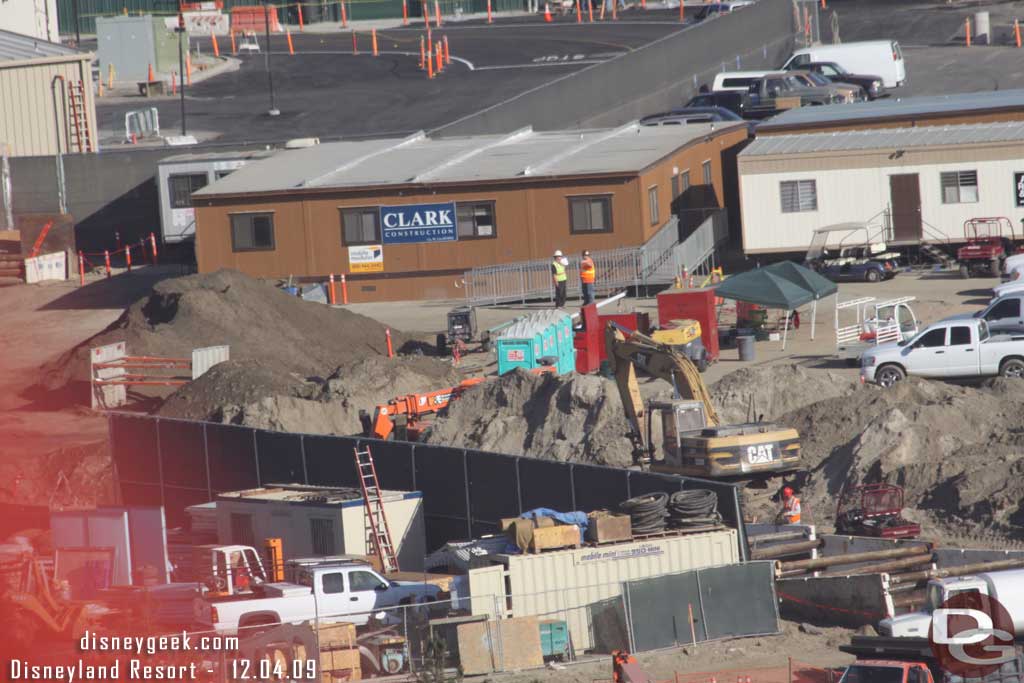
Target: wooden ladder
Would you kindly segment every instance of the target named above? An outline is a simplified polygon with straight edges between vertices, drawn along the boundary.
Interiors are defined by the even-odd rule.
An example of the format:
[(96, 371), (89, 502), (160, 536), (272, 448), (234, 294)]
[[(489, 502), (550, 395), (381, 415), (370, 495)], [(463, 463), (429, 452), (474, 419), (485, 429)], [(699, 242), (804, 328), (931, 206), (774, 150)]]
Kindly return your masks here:
[(367, 546), (373, 548), (379, 559), (384, 573), (398, 572), (399, 567), (386, 516), (378, 479), (371, 451), (368, 446), (363, 450), (354, 447), (356, 465), (366, 509), (367, 529)]
[(69, 147), (77, 146), (77, 151), (81, 153), (92, 152), (93, 148), (85, 103), (85, 90), (83, 81), (73, 81), (68, 83), (71, 124), (70, 128), (71, 136)]

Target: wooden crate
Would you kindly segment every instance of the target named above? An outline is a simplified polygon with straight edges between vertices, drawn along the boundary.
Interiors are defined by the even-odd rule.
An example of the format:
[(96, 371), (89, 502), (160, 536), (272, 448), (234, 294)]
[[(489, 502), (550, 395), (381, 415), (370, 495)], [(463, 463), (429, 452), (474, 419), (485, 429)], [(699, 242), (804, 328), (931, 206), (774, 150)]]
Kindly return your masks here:
[(327, 649), (334, 650), (348, 648), (354, 648), (356, 645), (356, 628), (354, 624), (347, 622), (338, 622), (336, 623), (322, 623), (314, 627), (317, 632), (319, 640), (319, 646), (322, 650)]
[(601, 543), (615, 541), (632, 540), (631, 519), (628, 515), (624, 515), (603, 512), (599, 513), (592, 513), (588, 516), (589, 524), (585, 535), (588, 541)]
[(579, 526), (574, 525), (558, 525), (549, 527), (534, 529), (532, 538), (528, 550), (533, 553), (538, 553), (544, 550), (571, 547), (579, 547), (581, 543)]
[[(543, 666), (538, 616), (530, 616), (492, 621), (461, 624), (457, 626), (458, 649), (460, 666), (466, 676), (491, 673), (499, 668), (498, 656), (500, 651), (503, 661), (499, 663), (502, 670), (511, 671)], [(499, 648), (497, 644), (499, 637), (504, 647)]]
[(332, 679), (337, 680), (361, 680), (360, 650), (354, 648), (320, 650), (320, 669), (323, 681), (328, 682)]

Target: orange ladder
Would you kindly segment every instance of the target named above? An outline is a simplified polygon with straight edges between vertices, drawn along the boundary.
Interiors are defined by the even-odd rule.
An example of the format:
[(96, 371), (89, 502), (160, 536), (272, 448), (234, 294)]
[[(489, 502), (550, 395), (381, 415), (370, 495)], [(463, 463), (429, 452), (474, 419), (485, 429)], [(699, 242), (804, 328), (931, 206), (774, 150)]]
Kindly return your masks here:
[(367, 529), (367, 545), (373, 548), (379, 559), (384, 573), (396, 572), (400, 569), (392, 541), (373, 459), (370, 449), (367, 447), (362, 451), (354, 447), (356, 465), (366, 509)]
[(72, 137), (70, 146), (77, 145), (77, 151), (81, 153), (92, 152), (93, 148), (85, 104), (85, 93), (83, 81), (68, 82), (71, 123), (71, 133)]

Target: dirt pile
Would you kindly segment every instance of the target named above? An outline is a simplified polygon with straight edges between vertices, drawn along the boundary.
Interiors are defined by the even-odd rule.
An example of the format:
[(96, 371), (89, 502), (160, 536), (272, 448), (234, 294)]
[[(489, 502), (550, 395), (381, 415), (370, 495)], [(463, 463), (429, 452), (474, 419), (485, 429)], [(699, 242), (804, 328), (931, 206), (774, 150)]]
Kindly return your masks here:
[(1020, 536), (1019, 528), (1024, 519), (1024, 398), (1024, 381), (995, 379), (978, 387), (960, 386), (934, 381), (910, 379), (888, 390), (870, 386), (856, 386), (841, 396), (822, 400), (782, 416), (778, 421), (796, 428), (801, 433), (806, 474), (800, 484), (813, 524), (832, 524), (836, 500), (845, 485), (883, 481), (904, 486), (909, 515), (932, 525), (936, 531), (974, 534), (986, 531), (1008, 536)]
[(426, 437), (427, 443), (466, 447), (551, 460), (580, 462), (625, 467), (632, 464), (632, 447), (628, 437), (629, 427), (615, 383), (600, 376), (571, 374), (561, 377), (516, 371), (468, 391), (436, 420)]
[(725, 376), (710, 388), (721, 421), (726, 424), (750, 421), (761, 415), (767, 420), (776, 420), (781, 416), (819, 401), (842, 396), (856, 386), (853, 380), (835, 373), (809, 369), (793, 364), (775, 364), (743, 368)]
[(242, 425), (275, 430), (321, 434), (355, 434), (361, 431), (359, 409), (372, 411), (374, 406), (400, 395), (442, 388), (457, 383), (460, 378), (448, 362), (421, 356), (401, 356), (392, 359), (378, 358), (351, 362), (339, 367), (326, 378), (305, 376), (284, 371), (254, 360), (231, 361), (215, 366), (200, 378), (172, 394), (157, 411), (159, 415)]
[[(380, 357), (385, 354), (385, 327), (377, 321), (345, 310), (300, 300), (266, 283), (235, 271), (222, 270), (212, 273), (189, 276), (158, 282), (149, 295), (132, 304), (121, 317), (106, 329), (63, 355), (44, 369), (43, 387), (48, 390), (60, 389), (72, 382), (88, 382), (88, 352), (91, 347), (121, 341), (127, 342), (128, 353), (132, 355), (187, 357), (194, 348), (215, 345), (229, 345), (232, 359), (253, 361), (288, 372), (310, 375), (353, 361)], [(397, 350), (408, 340), (402, 333), (392, 330), (393, 344)]]

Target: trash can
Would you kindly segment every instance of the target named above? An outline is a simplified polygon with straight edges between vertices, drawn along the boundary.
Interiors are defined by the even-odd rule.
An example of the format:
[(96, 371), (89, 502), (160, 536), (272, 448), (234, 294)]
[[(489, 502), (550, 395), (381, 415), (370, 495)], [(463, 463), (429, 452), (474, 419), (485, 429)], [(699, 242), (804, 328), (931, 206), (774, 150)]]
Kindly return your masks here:
[(755, 336), (744, 335), (742, 336), (737, 336), (737, 343), (739, 358), (742, 361), (751, 361), (755, 360)]

